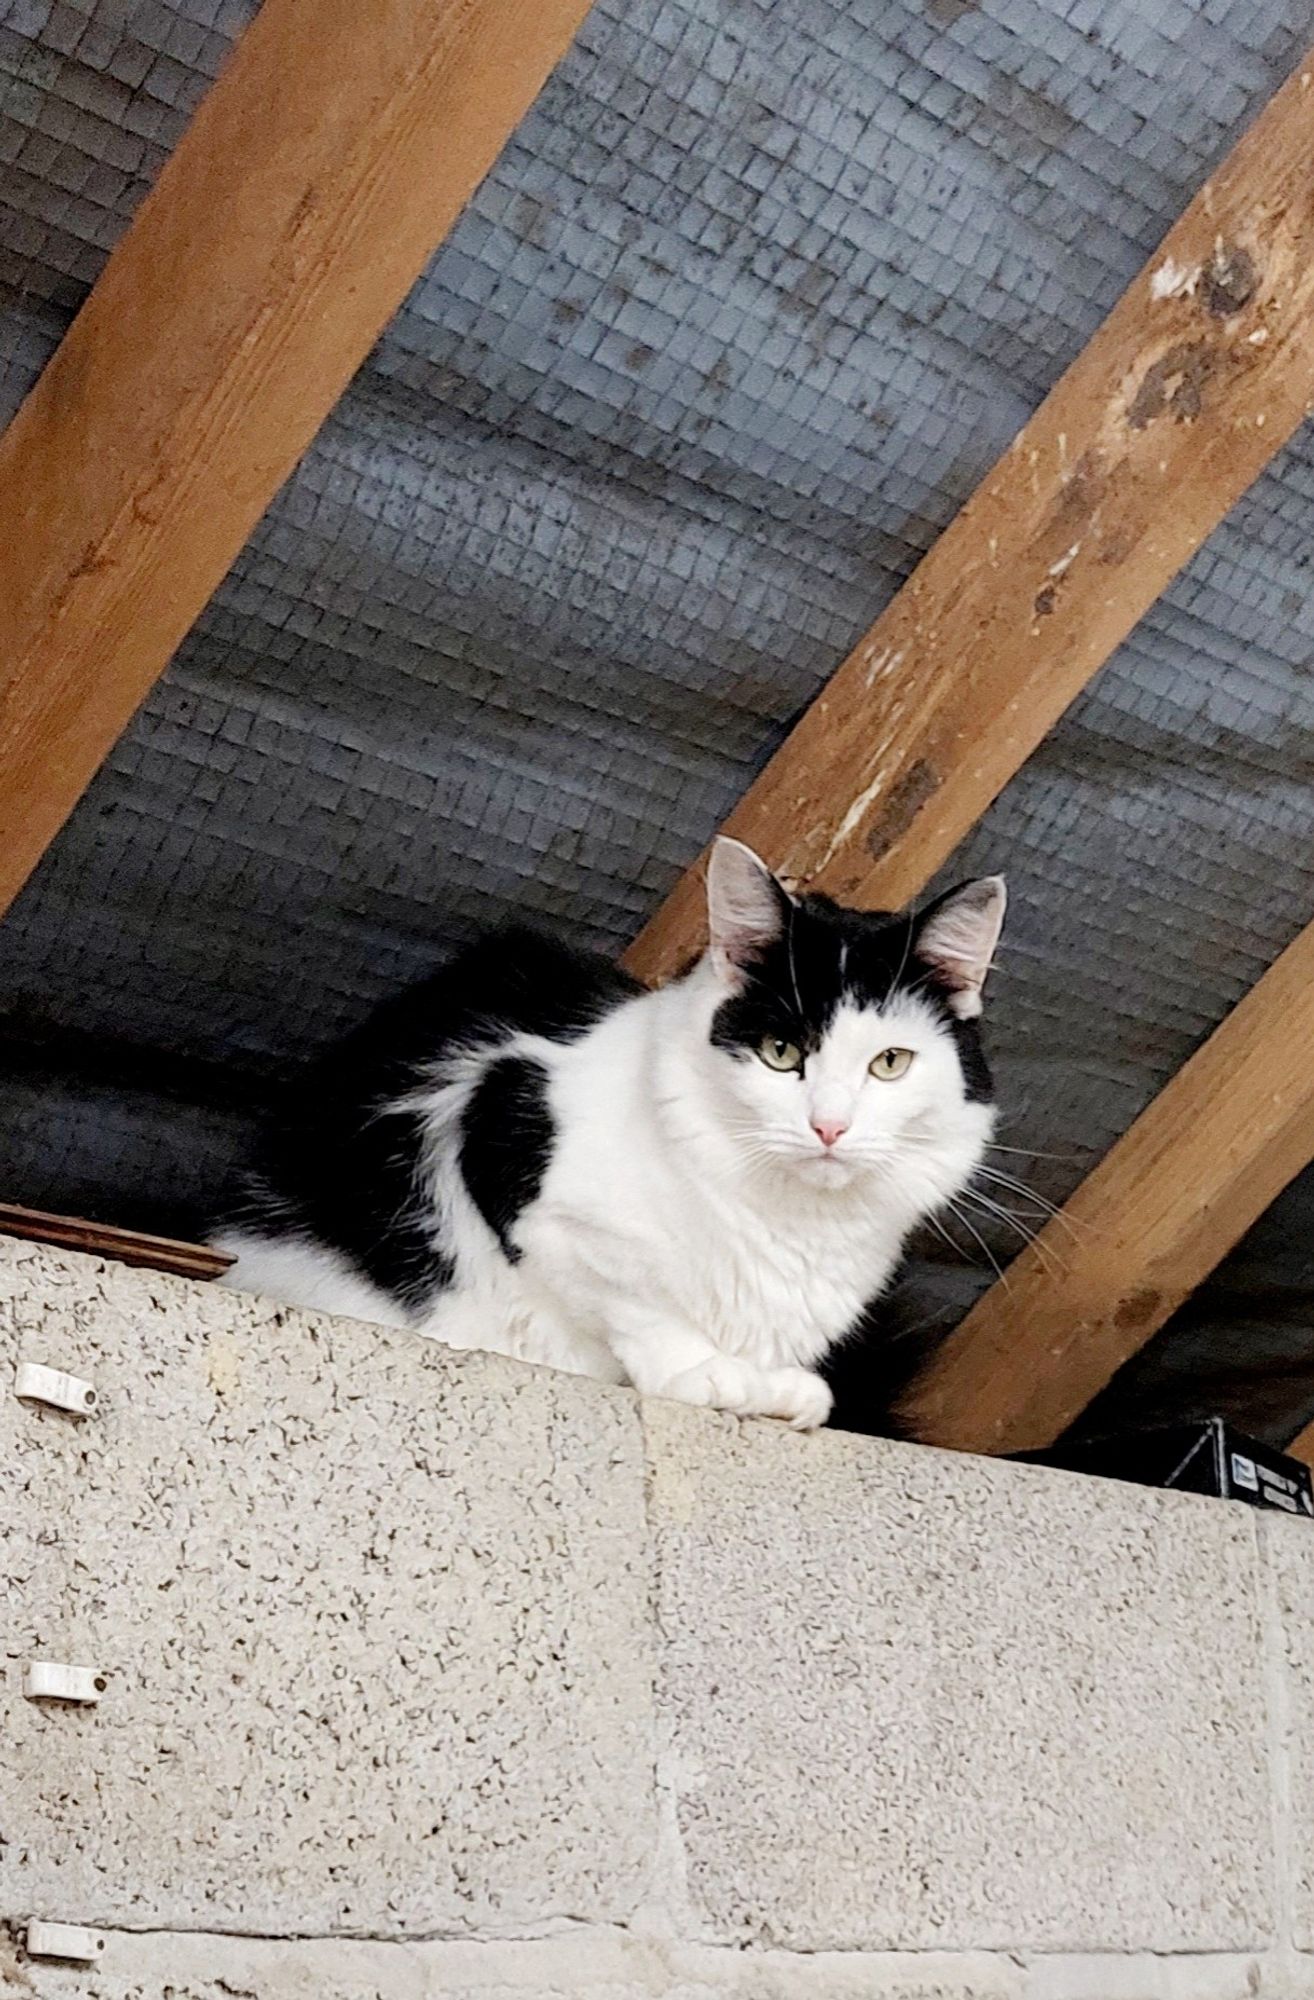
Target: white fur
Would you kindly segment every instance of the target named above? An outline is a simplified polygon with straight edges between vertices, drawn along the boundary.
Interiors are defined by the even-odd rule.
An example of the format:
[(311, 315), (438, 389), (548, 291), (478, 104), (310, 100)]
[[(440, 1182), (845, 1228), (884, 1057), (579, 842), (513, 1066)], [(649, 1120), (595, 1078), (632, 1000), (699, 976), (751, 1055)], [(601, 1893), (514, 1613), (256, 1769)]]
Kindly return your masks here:
[(412, 1323), (403, 1306), (354, 1270), (347, 1260), (328, 1246), (291, 1237), (278, 1237), (234, 1228), (215, 1237), (215, 1247), (236, 1258), (236, 1263), (223, 1275), (221, 1282), (238, 1289), (264, 1294), (306, 1308), (391, 1326), (408, 1326)]
[[(565, 1045), (525, 1036), (456, 1058), (415, 1098), (427, 1120), (427, 1177), (441, 1243), (455, 1258), (456, 1283), (425, 1314), (417, 1330), (456, 1347), (495, 1350), (691, 1402), (813, 1426), (826, 1420), (831, 1397), (814, 1366), (889, 1281), (909, 1229), (958, 1191), (981, 1159), (994, 1122), (991, 1107), (968, 1102), (950, 1035), (929, 1004), (904, 994), (887, 1011), (844, 1005), (802, 1077), (711, 1045), (711, 1020), (738, 977), (730, 955), (712, 950), (688, 978), (626, 1002), (580, 1039)], [(486, 1064), (510, 1051), (531, 1055), (547, 1066), (557, 1139), (541, 1190), (513, 1229), (522, 1258), (512, 1265), (466, 1192), (458, 1167), (460, 1114)], [(227, 1240), (239, 1257), (226, 1282), (311, 1306), (396, 1323), (402, 1312), (325, 1251), (238, 1235)], [(887, 1083), (869, 1075), (870, 1061), (891, 1046), (915, 1051), (906, 1076)], [(827, 1149), (812, 1128), (814, 1118), (846, 1123), (844, 1135)]]

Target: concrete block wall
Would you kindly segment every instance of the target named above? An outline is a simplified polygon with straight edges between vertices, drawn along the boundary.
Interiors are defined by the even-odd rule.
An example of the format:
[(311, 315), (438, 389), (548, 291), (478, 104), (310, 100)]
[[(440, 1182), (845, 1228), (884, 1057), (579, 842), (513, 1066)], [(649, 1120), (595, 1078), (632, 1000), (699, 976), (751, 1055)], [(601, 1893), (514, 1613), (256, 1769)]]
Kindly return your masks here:
[[(830, 1434), (802, 1438), (348, 1322), (303, 1315), (214, 1288), (0, 1241), (0, 1993), (114, 2000), (713, 2000), (1314, 2000), (1314, 1528), (1232, 1506)], [(109, 1683), (96, 1709), (56, 1709), (23, 1698), (22, 1667), (34, 1655), (95, 1664)], [(96, 1383), (98, 1411), (80, 1420), (16, 1400), (13, 1369), (23, 1359), (71, 1369)], [(106, 1941), (94, 1969), (29, 1961), (21, 1944), (29, 1916), (96, 1925)]]

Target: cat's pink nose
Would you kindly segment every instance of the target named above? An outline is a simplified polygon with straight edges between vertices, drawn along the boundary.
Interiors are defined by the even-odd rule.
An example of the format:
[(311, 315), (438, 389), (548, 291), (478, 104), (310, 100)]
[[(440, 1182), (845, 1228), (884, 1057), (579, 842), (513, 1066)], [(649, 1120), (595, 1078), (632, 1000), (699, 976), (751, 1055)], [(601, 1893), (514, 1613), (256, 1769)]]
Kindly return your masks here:
[(832, 1148), (849, 1128), (847, 1121), (835, 1119), (813, 1119), (810, 1124), (824, 1147)]

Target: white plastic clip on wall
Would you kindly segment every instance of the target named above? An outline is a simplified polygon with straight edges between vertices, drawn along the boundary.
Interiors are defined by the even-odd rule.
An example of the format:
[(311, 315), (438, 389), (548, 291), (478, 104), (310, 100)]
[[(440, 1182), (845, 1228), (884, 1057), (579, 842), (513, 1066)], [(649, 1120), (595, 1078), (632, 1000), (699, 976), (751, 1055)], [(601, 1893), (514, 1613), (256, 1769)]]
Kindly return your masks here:
[(28, 1955), (33, 1958), (47, 1958), (88, 1963), (95, 1962), (105, 1949), (104, 1936), (84, 1926), (32, 1919), (27, 1926), (25, 1942)]
[(34, 1660), (27, 1663), (24, 1674), (23, 1692), (28, 1699), (45, 1699), (84, 1704), (96, 1704), (108, 1685), (106, 1678), (95, 1669), (52, 1661)]
[(20, 1363), (17, 1370), (15, 1392), (20, 1399), (38, 1402), (82, 1416), (90, 1414), (97, 1405), (97, 1394), (93, 1385), (69, 1373), (34, 1363)]

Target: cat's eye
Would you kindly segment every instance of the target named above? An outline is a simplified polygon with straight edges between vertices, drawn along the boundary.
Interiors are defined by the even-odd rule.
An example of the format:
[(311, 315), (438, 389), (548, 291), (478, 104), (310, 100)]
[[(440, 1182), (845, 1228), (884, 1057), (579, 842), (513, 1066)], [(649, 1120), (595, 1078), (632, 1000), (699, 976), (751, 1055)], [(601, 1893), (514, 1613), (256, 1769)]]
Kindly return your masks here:
[(801, 1071), (803, 1059), (799, 1047), (790, 1041), (768, 1034), (759, 1043), (757, 1053), (762, 1062), (769, 1068), (778, 1072)]
[(870, 1074), (879, 1081), (896, 1081), (906, 1074), (914, 1059), (914, 1051), (904, 1048), (890, 1048), (881, 1052), (869, 1065)]

